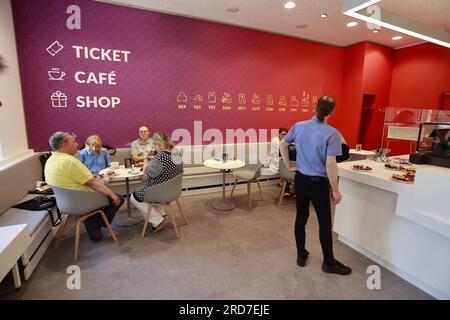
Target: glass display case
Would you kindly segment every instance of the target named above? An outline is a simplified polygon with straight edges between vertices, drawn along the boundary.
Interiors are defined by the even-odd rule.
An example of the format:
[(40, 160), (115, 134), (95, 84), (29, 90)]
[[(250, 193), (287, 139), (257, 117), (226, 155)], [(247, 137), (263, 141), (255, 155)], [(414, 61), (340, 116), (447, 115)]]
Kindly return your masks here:
[(416, 152), (411, 154), (410, 155), (410, 162), (418, 164), (427, 164), (450, 168), (450, 122), (425, 122), (420, 124)]
[(450, 123), (450, 110), (414, 109), (416, 108), (386, 108), (383, 129), (381, 147), (379, 150), (386, 155), (391, 154), (391, 155), (410, 154), (415, 152), (418, 146), (419, 137), (420, 125), (423, 123)]

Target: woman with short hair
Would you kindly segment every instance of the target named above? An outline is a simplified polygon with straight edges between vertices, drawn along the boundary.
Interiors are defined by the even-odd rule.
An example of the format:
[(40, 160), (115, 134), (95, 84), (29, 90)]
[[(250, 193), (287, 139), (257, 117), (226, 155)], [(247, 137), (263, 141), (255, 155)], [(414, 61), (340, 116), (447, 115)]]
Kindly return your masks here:
[(102, 139), (96, 134), (90, 136), (86, 139), (85, 148), (79, 153), (79, 159), (95, 176), (102, 170), (110, 166), (111, 162), (109, 154), (107, 150), (103, 148)]

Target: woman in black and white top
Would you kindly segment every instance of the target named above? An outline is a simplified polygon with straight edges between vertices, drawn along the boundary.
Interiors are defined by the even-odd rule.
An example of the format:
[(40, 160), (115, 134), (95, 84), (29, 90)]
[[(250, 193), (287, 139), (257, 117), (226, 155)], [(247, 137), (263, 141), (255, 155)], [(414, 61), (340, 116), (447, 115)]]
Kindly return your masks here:
[[(155, 133), (152, 138), (154, 150), (156, 151), (156, 155), (144, 170), (144, 184), (139, 187), (133, 192), (131, 200), (140, 211), (146, 212), (148, 207), (148, 203), (143, 203), (145, 191), (154, 186), (174, 178), (183, 173), (183, 163), (180, 154), (176, 150), (172, 141), (163, 133)], [(159, 231), (167, 221), (162, 210), (152, 209), (150, 216), (150, 221), (155, 229), (155, 231)]]

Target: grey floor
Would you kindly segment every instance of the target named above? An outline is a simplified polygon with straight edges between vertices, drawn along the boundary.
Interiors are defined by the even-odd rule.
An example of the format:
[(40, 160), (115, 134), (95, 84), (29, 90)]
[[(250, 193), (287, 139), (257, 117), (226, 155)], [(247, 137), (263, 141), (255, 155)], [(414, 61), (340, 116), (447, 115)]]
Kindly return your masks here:
[[(67, 290), (66, 281), (70, 275), (66, 273), (66, 268), (74, 263), (72, 259), (74, 240), (70, 235), (75, 230), (69, 227), (66, 233), (68, 238), (62, 241), (59, 250), (48, 250), (30, 279), (18, 291), (6, 290), (2, 297), (8, 299), (432, 299), (427, 294), (382, 267), (380, 290), (369, 290), (366, 285), (367, 277), (366, 268), (374, 263), (337, 240), (335, 234), (334, 249), (336, 258), (352, 267), (353, 273), (347, 277), (323, 273), (321, 269), (322, 257), (318, 236), (318, 223), (313, 211), (307, 226), (307, 248), (311, 254), (306, 266), (302, 269), (296, 265), (296, 254), (293, 228), (295, 217), (295, 199), (287, 199), (278, 207), (275, 198), (278, 186), (263, 187), (264, 201), (255, 201), (251, 210), (246, 207), (246, 189), (236, 190), (237, 207), (229, 212), (220, 212), (211, 208), (211, 202), (222, 195), (218, 193), (185, 197), (180, 199), (191, 223), (180, 227), (181, 238), (176, 240), (174, 231), (170, 226), (157, 233), (150, 233), (142, 240), (140, 236), (142, 224), (126, 228), (114, 227), (119, 233), (119, 245), (113, 243), (111, 238), (105, 238), (101, 243), (92, 243), (84, 232), (81, 237), (80, 259), (77, 263), (81, 271), (81, 290)], [(258, 199), (258, 192), (253, 192), (253, 198)], [(118, 214), (127, 214), (122, 209)]]

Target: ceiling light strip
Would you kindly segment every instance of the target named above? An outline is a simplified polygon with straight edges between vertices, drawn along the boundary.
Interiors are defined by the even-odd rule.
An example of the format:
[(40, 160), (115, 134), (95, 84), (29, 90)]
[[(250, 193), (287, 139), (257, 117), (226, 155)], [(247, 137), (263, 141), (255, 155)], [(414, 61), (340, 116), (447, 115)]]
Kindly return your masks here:
[(348, 0), (343, 2), (342, 9), (343, 7), (343, 14), (377, 25), (414, 37), (434, 43), (440, 45), (450, 48), (450, 43), (416, 32), (376, 19), (357, 13), (357, 12), (377, 3), (382, 0), (372, 0), (368, 1), (360, 0)]
[(363, 20), (367, 22), (375, 24), (404, 34), (424, 40), (444, 46), (448, 48), (450, 48), (450, 43), (445, 42), (441, 40), (436, 39), (410, 30), (394, 25), (360, 14), (356, 13), (354, 13), (349, 16)]

